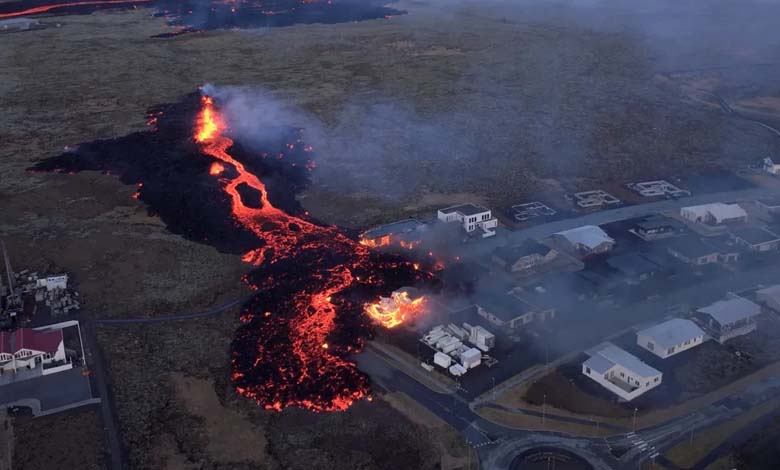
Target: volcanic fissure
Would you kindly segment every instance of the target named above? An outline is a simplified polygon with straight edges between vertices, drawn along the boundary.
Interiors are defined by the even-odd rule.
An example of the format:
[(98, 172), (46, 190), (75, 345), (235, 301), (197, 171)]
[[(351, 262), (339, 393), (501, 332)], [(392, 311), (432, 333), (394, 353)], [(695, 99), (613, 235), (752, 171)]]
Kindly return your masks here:
[[(432, 281), (430, 270), (395, 255), (370, 249), (337, 228), (312, 221), (294, 197), (306, 185), (312, 161), (311, 147), (303, 145), (301, 129), (279, 128), (276, 140), (262, 143), (263, 150), (234, 141), (230, 134), (230, 122), (221, 114), (215, 97), (193, 93), (178, 104), (159, 106), (149, 111), (149, 129), (120, 138), (81, 144), (78, 149), (42, 161), (31, 170), (69, 172), (96, 170), (117, 175), (124, 183), (138, 185), (136, 197), (147, 204), (150, 213), (159, 215), (171, 231), (202, 243), (209, 243), (226, 252), (239, 253), (253, 267), (243, 279), (256, 294), (242, 308), (239, 327), (231, 345), (231, 378), (237, 392), (254, 400), (265, 409), (281, 410), (293, 406), (315, 411), (342, 411), (371, 392), (368, 377), (359, 371), (350, 356), (362, 350), (376, 323), (393, 327), (415, 313), (413, 308), (423, 302), (398, 304), (397, 318), (373, 318), (381, 295), (387, 295), (400, 287)], [(396, 315), (385, 301), (381, 308), (384, 315)]]

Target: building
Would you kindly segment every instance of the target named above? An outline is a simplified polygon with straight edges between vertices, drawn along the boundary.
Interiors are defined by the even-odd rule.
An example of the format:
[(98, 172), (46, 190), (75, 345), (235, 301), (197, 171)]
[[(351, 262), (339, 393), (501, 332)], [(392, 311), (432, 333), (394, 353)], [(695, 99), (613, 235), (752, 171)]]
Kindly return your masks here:
[(718, 251), (718, 262), (725, 264), (729, 264), (737, 262), (741, 256), (741, 254), (744, 250), (741, 246), (732, 239), (730, 235), (718, 235), (720, 236), (707, 237), (707, 239), (702, 242), (714, 248)]
[(572, 229), (555, 233), (552, 238), (559, 242), (565, 247), (582, 257), (608, 252), (614, 247), (615, 241), (604, 232), (600, 227), (593, 225), (587, 225)]
[(481, 206), (473, 204), (462, 204), (438, 210), (437, 219), (443, 222), (460, 222), (467, 233), (478, 232), (484, 238), (496, 235), (495, 229), (498, 224), (498, 220), (492, 216), (491, 210)]
[(611, 257), (607, 260), (607, 264), (621, 274), (627, 282), (632, 284), (646, 280), (656, 274), (661, 268), (660, 266), (641, 255), (635, 252), (627, 252), (627, 253)]
[(582, 373), (626, 401), (630, 401), (636, 398), (662, 383), (662, 373), (624, 350), (611, 343), (607, 343), (602, 347), (592, 352), (590, 358), (582, 363)]
[(767, 157), (762, 160), (763, 166), (763, 170), (771, 174), (776, 175), (780, 174), (780, 164), (774, 163), (772, 157)]
[(718, 249), (710, 244), (706, 243), (698, 237), (688, 236), (672, 240), (667, 247), (668, 253), (674, 257), (686, 263), (694, 265), (704, 265), (718, 262), (720, 253)]
[(68, 274), (61, 274), (57, 275), (48, 276), (44, 278), (38, 278), (36, 282), (37, 282), (37, 287), (41, 288), (45, 288), (47, 291), (51, 291), (55, 289), (66, 289), (68, 282)]
[(780, 214), (780, 197), (776, 196), (767, 198), (759, 199), (755, 201), (755, 205), (758, 210), (765, 219), (772, 219), (776, 216)]
[(63, 335), (62, 330), (40, 331), (26, 328), (22, 328), (11, 332), (0, 332), (0, 373), (14, 372), (19, 369), (26, 367), (32, 369), (40, 365), (45, 365), (53, 362), (66, 360)]
[(391, 245), (392, 243), (401, 241), (403, 236), (414, 232), (425, 225), (418, 220), (413, 218), (399, 221), (376, 227), (366, 231), (360, 235), (360, 243), (374, 247)]
[(653, 215), (636, 222), (630, 231), (646, 241), (666, 238), (683, 235), (686, 231), (685, 225), (674, 219), (660, 215)]
[(493, 294), (483, 294), (476, 302), (477, 310), (478, 314), (496, 326), (511, 328), (516, 328), (537, 321), (541, 322), (555, 317), (555, 309), (546, 309), (537, 307), (513, 295), (502, 293), (495, 293)]
[(520, 272), (528, 270), (532, 268), (546, 264), (552, 261), (558, 256), (558, 252), (546, 245), (531, 239), (527, 239), (520, 246), (504, 247), (500, 247), (494, 250), (492, 254), (492, 258), (493, 262), (510, 272)]
[(780, 284), (761, 289), (756, 292), (757, 300), (773, 310), (780, 313)]
[(757, 227), (746, 227), (731, 231), (731, 235), (734, 241), (754, 252), (763, 252), (777, 249), (780, 244), (780, 236), (766, 229)]
[(691, 222), (711, 226), (733, 225), (746, 222), (748, 216), (746, 211), (737, 204), (713, 203), (681, 208), (680, 213), (682, 218)]
[(646, 329), (640, 330), (637, 334), (637, 344), (647, 350), (664, 359), (702, 344), (704, 340), (705, 335), (704, 331), (691, 320), (675, 318)]
[(700, 308), (695, 312), (695, 317), (712, 338), (722, 343), (735, 337), (751, 333), (757, 328), (756, 321), (761, 312), (761, 307), (753, 302), (730, 293), (728, 299), (718, 301), (708, 306)]

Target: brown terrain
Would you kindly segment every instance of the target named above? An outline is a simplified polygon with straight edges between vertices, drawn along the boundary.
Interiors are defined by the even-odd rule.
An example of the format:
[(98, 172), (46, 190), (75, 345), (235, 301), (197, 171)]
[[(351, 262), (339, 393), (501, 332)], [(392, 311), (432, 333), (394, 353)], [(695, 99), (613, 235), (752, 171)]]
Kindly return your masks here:
[[(149, 37), (168, 30), (163, 21), (144, 10), (43, 19), (61, 26), (3, 35), (0, 60), (0, 235), (8, 244), (16, 266), (38, 269), (54, 266), (67, 270), (88, 301), (83, 318), (132, 317), (206, 309), (246, 293), (238, 279), (245, 269), (239, 258), (173, 235), (131, 195), (134, 190), (103, 174), (53, 175), (26, 172), (31, 164), (81, 142), (116, 137), (143, 129), (147, 107), (176, 100), (206, 83), (260, 87), (321, 123), (325, 136), (313, 137), (319, 162), (313, 184), (300, 200), (320, 220), (356, 227), (424, 211), (454, 201), (469, 200), (501, 205), (545, 192), (612, 184), (704, 168), (750, 164), (777, 145), (768, 131), (724, 115), (714, 106), (680, 92), (679, 78), (656, 62), (658, 54), (642, 36), (565, 21), (529, 20), (521, 10), (402, 3), (410, 14), (391, 19), (338, 25), (308, 25), (260, 31), (214, 31), (162, 40)], [(100, 327), (96, 332), (105, 357), (123, 444), (133, 469), (348, 468), (465, 468), (466, 446), (451, 429), (402, 396), (381, 394), (342, 413), (319, 415), (297, 410), (271, 414), (234, 395), (228, 383), (228, 349), (238, 320), (235, 310), (209, 319), (169, 324)], [(48, 468), (64, 448), (75, 461), (57, 462), (60, 468), (100, 468), (103, 464), (101, 426), (95, 409), (88, 408), (14, 424), (14, 469)], [(723, 95), (735, 105), (777, 115), (776, 91), (768, 87), (743, 89), (738, 75)], [(720, 83), (707, 72), (685, 77), (711, 87)], [(715, 59), (738, 66), (744, 55), (726, 55)], [(759, 49), (752, 54), (762, 61), (767, 53)]]

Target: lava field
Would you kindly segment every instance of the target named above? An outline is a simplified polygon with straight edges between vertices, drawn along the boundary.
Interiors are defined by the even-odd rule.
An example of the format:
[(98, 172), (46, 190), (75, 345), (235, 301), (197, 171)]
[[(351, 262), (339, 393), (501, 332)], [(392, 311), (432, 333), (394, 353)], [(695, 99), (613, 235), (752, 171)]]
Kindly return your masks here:
[(383, 6), (388, 2), (377, 0), (81, 0), (63, 2), (59, 0), (17, 0), (0, 3), (0, 19), (47, 14), (89, 14), (100, 9), (136, 9), (140, 7), (152, 8), (157, 16), (165, 17), (170, 25), (183, 27), (172, 33), (163, 33), (154, 37), (165, 38), (198, 31), (228, 28), (247, 28), (288, 26), (301, 23), (340, 23), (382, 18), (403, 14), (404, 12)]
[(256, 400), (263, 408), (280, 410), (293, 405), (315, 411), (343, 410), (370, 393), (369, 379), (359, 371), (349, 356), (360, 351), (375, 325), (366, 312), (368, 304), (406, 285), (431, 285), (430, 266), (421, 266), (395, 255), (366, 247), (336, 227), (324, 225), (309, 218), (294, 196), (307, 185), (314, 151), (302, 142), (302, 130), (283, 126), (263, 134), (277, 136), (247, 147), (230, 138), (230, 123), (219, 113), (219, 102), (194, 92), (178, 103), (158, 106), (148, 111), (148, 129), (119, 138), (81, 144), (77, 148), (39, 162), (30, 171), (71, 173), (90, 170), (108, 173), (138, 188), (134, 196), (146, 204), (150, 213), (158, 215), (171, 231), (197, 242), (213, 245), (223, 252), (241, 254), (252, 269), (243, 277), (255, 294), (241, 309), (241, 323), (231, 346), (232, 381), (238, 393)]

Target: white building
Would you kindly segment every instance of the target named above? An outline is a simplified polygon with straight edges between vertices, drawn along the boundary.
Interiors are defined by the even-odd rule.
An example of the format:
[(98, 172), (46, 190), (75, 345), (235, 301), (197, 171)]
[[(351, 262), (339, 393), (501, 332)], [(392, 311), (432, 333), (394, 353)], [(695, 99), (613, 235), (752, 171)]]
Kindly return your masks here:
[(44, 278), (37, 278), (37, 286), (41, 288), (45, 287), (48, 292), (55, 289), (66, 289), (68, 281), (68, 274), (62, 274), (60, 275), (56, 275), (48, 276)]
[(626, 401), (632, 400), (661, 384), (663, 374), (626, 351), (610, 343), (606, 343), (604, 347), (592, 353), (591, 357), (582, 363), (582, 373)]
[(772, 157), (768, 157), (763, 160), (763, 170), (771, 174), (776, 175), (780, 174), (780, 164), (774, 163)]
[(662, 358), (666, 358), (692, 348), (701, 344), (704, 340), (705, 333), (691, 320), (675, 318), (646, 329), (641, 330), (637, 334), (637, 344), (647, 350)]
[(25, 367), (30, 369), (53, 362), (66, 360), (63, 335), (62, 330), (46, 331), (38, 331), (26, 328), (22, 328), (11, 332), (0, 332), (0, 373), (14, 372), (19, 369)]
[(713, 203), (694, 206), (684, 207), (680, 209), (680, 214), (682, 218), (691, 222), (712, 226), (742, 223), (747, 220), (748, 214), (742, 207), (737, 204)]
[(462, 204), (438, 210), (437, 217), (439, 221), (446, 222), (460, 222), (467, 233), (471, 233), (479, 230), (483, 238), (494, 236), (496, 233), (494, 229), (498, 226), (498, 220), (492, 216), (491, 210), (481, 206), (473, 204)]
[(555, 233), (553, 238), (561, 242), (570, 249), (581, 256), (587, 256), (593, 254), (604, 253), (611, 250), (615, 244), (615, 240), (608, 236), (600, 227), (593, 225), (586, 225), (577, 228)]
[(757, 318), (761, 313), (761, 307), (753, 302), (730, 293), (728, 299), (718, 301), (708, 306), (700, 308), (694, 313), (702, 325), (714, 339), (721, 343), (733, 338), (750, 333), (757, 328)]

